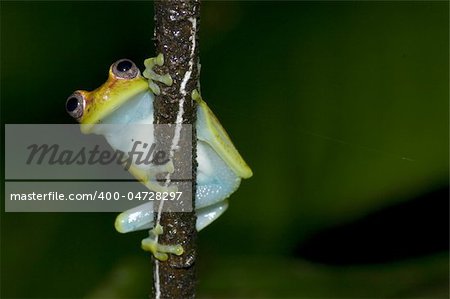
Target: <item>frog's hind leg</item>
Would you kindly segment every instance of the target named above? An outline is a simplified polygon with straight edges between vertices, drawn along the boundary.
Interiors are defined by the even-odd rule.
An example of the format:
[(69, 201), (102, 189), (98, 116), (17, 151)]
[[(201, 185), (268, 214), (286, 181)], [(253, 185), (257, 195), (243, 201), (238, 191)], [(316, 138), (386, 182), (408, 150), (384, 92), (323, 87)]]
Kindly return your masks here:
[(233, 144), (230, 138), (225, 130), (222, 126), (217, 118), (202, 98), (197, 90), (193, 90), (191, 95), (193, 100), (194, 100), (198, 103), (196, 128), (197, 132), (197, 138), (209, 144), (214, 150), (227, 164), (235, 172), (237, 176), (244, 178), (250, 178), (252, 175), (252, 171), (243, 159)]
[(164, 59), (163, 54), (160, 54), (156, 57), (149, 58), (144, 61), (144, 64), (146, 68), (143, 73), (143, 76), (148, 79), (149, 83), (149, 87), (152, 91), (154, 94), (159, 95), (160, 93), (160, 89), (158, 85), (153, 81), (155, 81), (163, 83), (168, 86), (172, 85), (173, 81), (170, 75), (168, 74), (160, 75), (156, 73), (153, 69), (155, 66), (162, 66), (164, 63)]
[(224, 200), (213, 205), (196, 210), (197, 218), (196, 227), (197, 231), (201, 230), (207, 226), (219, 217), (225, 212), (228, 207), (228, 201)]
[[(154, 219), (154, 213), (153, 202), (149, 202), (121, 213), (116, 219), (115, 226), (116, 230), (122, 233), (152, 228), (154, 224), (153, 217)], [(144, 250), (149, 251), (159, 260), (164, 261), (168, 259), (168, 254), (182, 255), (184, 251), (182, 246), (178, 244), (172, 245), (166, 245), (158, 243), (158, 236), (163, 233), (163, 228), (161, 225), (157, 224), (154, 228), (149, 231), (149, 237), (142, 240), (141, 245)]]
[[(133, 231), (148, 229), (153, 228), (154, 209), (153, 202), (151, 201), (128, 210), (118, 215), (115, 222), (115, 227), (118, 232), (125, 233)], [(166, 163), (167, 164), (158, 165), (148, 169), (141, 169), (131, 165), (128, 171), (150, 190), (153, 192), (176, 192), (177, 190), (176, 186), (164, 186), (159, 184), (155, 179), (157, 174), (162, 173), (173, 173), (174, 169), (172, 160)]]

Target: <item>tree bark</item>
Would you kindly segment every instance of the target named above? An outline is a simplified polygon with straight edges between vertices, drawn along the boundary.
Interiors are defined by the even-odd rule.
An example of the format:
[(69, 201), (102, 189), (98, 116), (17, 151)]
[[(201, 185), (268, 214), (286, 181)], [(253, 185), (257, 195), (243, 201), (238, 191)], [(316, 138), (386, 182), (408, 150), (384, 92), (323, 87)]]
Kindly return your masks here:
[[(195, 298), (196, 275), (195, 270), (197, 232), (195, 226), (196, 222), (195, 207), (196, 173), (197, 166), (196, 159), (196, 134), (195, 129), (196, 113), (196, 105), (191, 96), (191, 92), (198, 87), (199, 65), (198, 35), (200, 11), (200, 0), (182, 0), (175, 1), (162, 0), (154, 2), (155, 20), (155, 32), (154, 32), (156, 52), (164, 54), (164, 66), (154, 68), (160, 74), (170, 74), (174, 83), (170, 86), (159, 83), (161, 94), (155, 97), (154, 106), (156, 124), (192, 124), (192, 143), (188, 142), (181, 136), (177, 144), (179, 155), (188, 155), (184, 157), (174, 157), (175, 172), (186, 173), (187, 187), (192, 190), (192, 212), (164, 212), (159, 215), (155, 214), (155, 224), (158, 220), (164, 229), (164, 233), (159, 237), (159, 243), (170, 245), (181, 244), (185, 250), (181, 256), (169, 255), (169, 260), (161, 262), (153, 258), (153, 270), (154, 275), (152, 293), (152, 298)], [(174, 136), (158, 136), (156, 131), (156, 139), (167, 146), (174, 143)], [(186, 161), (186, 157), (193, 163), (191, 167), (175, 161)]]

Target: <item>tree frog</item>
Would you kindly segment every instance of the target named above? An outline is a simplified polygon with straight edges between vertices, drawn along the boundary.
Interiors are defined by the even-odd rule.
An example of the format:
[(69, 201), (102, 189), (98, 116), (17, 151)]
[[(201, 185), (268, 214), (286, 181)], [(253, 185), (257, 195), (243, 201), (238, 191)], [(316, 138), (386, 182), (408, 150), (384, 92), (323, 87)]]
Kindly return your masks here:
[[(109, 129), (105, 126), (96, 126), (96, 124), (153, 124), (153, 102), (155, 94), (160, 94), (159, 86), (154, 82), (159, 82), (169, 85), (173, 84), (170, 75), (157, 75), (153, 69), (155, 65), (163, 65), (164, 59), (161, 53), (156, 57), (147, 59), (145, 63), (146, 69), (142, 76), (136, 64), (128, 59), (121, 59), (111, 65), (107, 81), (98, 88), (92, 91), (78, 90), (71, 94), (66, 101), (66, 110), (72, 117), (80, 123), (82, 132), (86, 134), (92, 133), (103, 135), (114, 150), (119, 150), (126, 153), (131, 149), (135, 135), (142, 132), (132, 132), (125, 130)], [(227, 199), (239, 186), (242, 178), (248, 178), (252, 177), (252, 171), (235, 148), (228, 135), (218, 120), (195, 89), (191, 98), (197, 102), (197, 160), (198, 164), (195, 209), (197, 217), (196, 229), (200, 231), (220, 216), (228, 207)], [(124, 233), (153, 227), (153, 202), (149, 202), (119, 214), (114, 225), (119, 232)], [(145, 166), (132, 164), (128, 170), (149, 189), (153, 191), (165, 190), (163, 186), (156, 182), (155, 178), (158, 173), (173, 172), (173, 165), (169, 162), (163, 165), (149, 165)], [(167, 253), (182, 254), (183, 250), (180, 245), (163, 245), (156, 242), (157, 236), (162, 233), (162, 227), (157, 225), (150, 232), (150, 236), (142, 241), (142, 247), (146, 250), (151, 251), (157, 259), (164, 260), (168, 258)], [(153, 144), (153, 132), (145, 132), (145, 142)]]

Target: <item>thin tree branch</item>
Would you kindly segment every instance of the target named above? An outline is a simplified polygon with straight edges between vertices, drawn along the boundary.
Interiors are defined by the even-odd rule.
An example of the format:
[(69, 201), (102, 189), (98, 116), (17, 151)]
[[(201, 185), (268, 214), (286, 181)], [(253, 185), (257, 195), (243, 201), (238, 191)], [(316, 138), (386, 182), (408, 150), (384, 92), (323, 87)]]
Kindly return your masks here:
[[(159, 238), (159, 243), (171, 245), (180, 244), (184, 247), (184, 252), (181, 256), (170, 255), (168, 260), (163, 262), (153, 259), (154, 270), (153, 289), (152, 294), (154, 298), (194, 298), (196, 278), (195, 272), (196, 248), (196, 217), (195, 213), (196, 163), (196, 134), (195, 130), (196, 108), (195, 102), (191, 98), (191, 92), (198, 87), (199, 65), (198, 35), (200, 11), (200, 0), (195, 0), (164, 1), (155, 1), (154, 7), (155, 15), (155, 38), (156, 52), (164, 54), (164, 65), (155, 69), (159, 74), (171, 74), (174, 83), (170, 86), (159, 84), (162, 93), (154, 99), (155, 123), (164, 124), (192, 124), (192, 142), (186, 142), (182, 135), (178, 140), (173, 136), (160, 136), (159, 141), (174, 148), (174, 141), (180, 155), (187, 155), (183, 157), (174, 157), (175, 172), (181, 173), (192, 179), (187, 188), (192, 188), (192, 212), (171, 212), (155, 213), (155, 223), (159, 223), (164, 228), (164, 232)], [(192, 161), (192, 165), (177, 164), (177, 161)]]

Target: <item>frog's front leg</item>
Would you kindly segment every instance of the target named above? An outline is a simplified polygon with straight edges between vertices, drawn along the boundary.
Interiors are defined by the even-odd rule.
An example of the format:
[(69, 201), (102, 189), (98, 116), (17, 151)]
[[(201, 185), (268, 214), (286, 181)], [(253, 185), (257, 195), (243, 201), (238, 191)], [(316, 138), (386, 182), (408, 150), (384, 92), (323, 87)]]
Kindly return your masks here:
[(173, 82), (172, 77), (168, 74), (160, 75), (156, 73), (153, 69), (156, 65), (161, 67), (164, 63), (164, 59), (163, 54), (160, 53), (158, 56), (151, 58), (145, 59), (144, 64), (146, 68), (143, 73), (143, 76), (148, 79), (149, 84), (149, 88), (151, 89), (154, 94), (158, 95), (160, 94), (160, 90), (159, 86), (153, 81), (157, 81), (166, 84), (167, 86), (171, 86)]
[[(149, 237), (143, 239), (141, 244), (143, 249), (151, 252), (157, 260), (166, 261), (169, 253), (180, 255), (184, 252), (183, 248), (180, 244), (172, 245), (164, 245), (158, 243), (158, 236), (163, 233), (163, 227), (158, 224), (154, 227), (154, 223), (153, 219), (154, 210), (153, 201), (147, 203), (121, 213), (116, 219), (115, 226), (117, 231), (124, 233), (139, 230), (152, 228), (149, 232)], [(149, 190), (159, 192), (166, 192), (177, 191), (176, 186), (167, 187), (158, 184), (156, 180), (156, 174), (163, 172), (174, 173), (173, 165), (171, 162), (167, 165), (163, 165), (160, 169), (155, 168), (150, 171), (141, 169), (137, 167), (130, 167), (129, 171), (145, 185)], [(162, 66), (164, 63), (164, 58), (161, 53), (156, 57), (146, 59), (144, 62), (146, 68), (142, 75), (148, 79), (149, 87), (154, 94), (160, 95), (160, 88), (154, 81), (160, 82), (165, 84), (171, 86), (173, 82), (170, 74), (159, 75), (152, 69), (156, 66)]]

